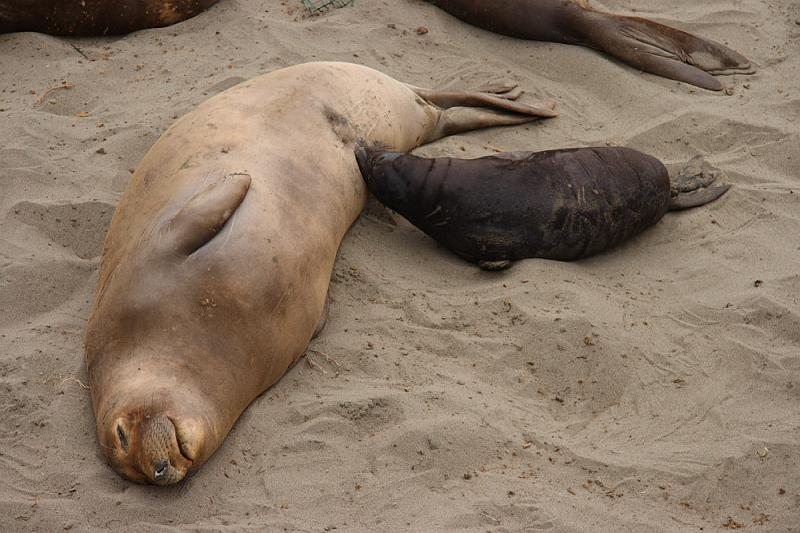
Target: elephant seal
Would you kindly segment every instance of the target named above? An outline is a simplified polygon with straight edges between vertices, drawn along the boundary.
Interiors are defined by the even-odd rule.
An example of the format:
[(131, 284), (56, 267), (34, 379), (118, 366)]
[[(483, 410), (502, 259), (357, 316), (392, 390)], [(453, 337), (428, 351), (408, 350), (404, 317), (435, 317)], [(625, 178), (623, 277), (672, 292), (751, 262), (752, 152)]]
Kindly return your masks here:
[(96, 36), (128, 33), (142, 29), (168, 26), (188, 19), (207, 9), (219, 0), (0, 0), (0, 33), (31, 31), (63, 36)]
[(753, 72), (750, 62), (740, 54), (718, 43), (642, 18), (611, 14), (592, 9), (586, 0), (504, 0), (500, 2), (489, 0), (427, 0), (454, 16), (471, 24), (493, 32), (519, 38), (587, 46), (604, 52), (643, 71), (715, 91), (723, 90), (723, 85), (713, 75)]
[(341, 239), (365, 206), (368, 194), (352, 151), (359, 137), (404, 151), (453, 133), (484, 127), (525, 123), (537, 118), (555, 116), (552, 100), (535, 107), (484, 93), (438, 92), (405, 85), (375, 70), (355, 64), (322, 62), (292, 66), (246, 81), (207, 100), (173, 124), (144, 156), (119, 202), (106, 237), (95, 298), (87, 325), (85, 354), (99, 442), (113, 469), (131, 481), (172, 484), (200, 466), (214, 453), (246, 406), (281, 377), (304, 352), (313, 334), (322, 328), (327, 290)]
[(515, 259), (538, 258), (571, 261), (599, 253), (642, 231), (662, 218), (667, 211), (698, 206), (713, 201), (729, 189), (726, 185), (711, 186), (717, 175), (697, 167), (697, 162), (672, 183), (664, 165), (655, 158), (629, 148), (607, 147), (530, 152), (505, 153), (471, 160), (447, 158), (426, 159), (412, 155), (375, 149), (359, 144), (356, 149), (357, 160), (368, 189), (380, 202), (399, 213), (424, 232), (458, 255), (488, 270), (506, 269)]

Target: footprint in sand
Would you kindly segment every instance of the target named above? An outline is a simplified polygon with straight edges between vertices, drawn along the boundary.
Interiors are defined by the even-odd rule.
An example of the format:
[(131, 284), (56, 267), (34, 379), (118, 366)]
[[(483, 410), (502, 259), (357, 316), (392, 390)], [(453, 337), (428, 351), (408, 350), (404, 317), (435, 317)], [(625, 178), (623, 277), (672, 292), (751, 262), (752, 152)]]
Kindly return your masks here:
[(79, 202), (63, 204), (49, 203), (39, 203), (24, 201), (15, 205), (13, 209), (14, 216), (20, 221), (41, 231), (54, 242), (64, 247), (72, 249), (80, 259), (90, 259), (99, 256), (102, 251), (104, 236), (110, 223), (114, 208), (111, 204), (98, 201)]

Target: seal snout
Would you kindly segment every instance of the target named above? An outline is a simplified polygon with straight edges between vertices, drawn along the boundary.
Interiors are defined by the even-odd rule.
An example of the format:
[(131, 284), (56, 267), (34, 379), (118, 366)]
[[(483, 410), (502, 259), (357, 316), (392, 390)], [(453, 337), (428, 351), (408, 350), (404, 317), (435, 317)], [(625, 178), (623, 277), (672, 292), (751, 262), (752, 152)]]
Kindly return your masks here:
[(113, 466), (121, 475), (135, 482), (167, 485), (179, 482), (186, 476), (197, 455), (197, 436), (190, 426), (181, 431), (171, 418), (162, 413), (156, 414), (137, 414), (133, 416), (124, 416), (115, 420), (110, 435), (114, 441), (113, 452), (109, 454)]
[(177, 483), (185, 476), (191, 463), (182, 453), (180, 447), (175, 426), (172, 420), (164, 414), (159, 414), (143, 418), (142, 424), (142, 452), (139, 458), (139, 467), (151, 483), (162, 485)]

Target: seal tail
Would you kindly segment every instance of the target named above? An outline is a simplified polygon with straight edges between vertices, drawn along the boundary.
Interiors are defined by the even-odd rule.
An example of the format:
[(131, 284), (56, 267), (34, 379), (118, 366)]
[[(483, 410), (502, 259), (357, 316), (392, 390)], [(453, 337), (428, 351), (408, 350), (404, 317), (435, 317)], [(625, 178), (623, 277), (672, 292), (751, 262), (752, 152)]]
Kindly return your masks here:
[(723, 89), (723, 84), (713, 76), (735, 73), (752, 74), (754, 70), (749, 60), (737, 52), (711, 40), (701, 38), (683, 31), (642, 18), (616, 15), (586, 10), (586, 45), (603, 51), (630, 65), (650, 73), (710, 90), (718, 91)]

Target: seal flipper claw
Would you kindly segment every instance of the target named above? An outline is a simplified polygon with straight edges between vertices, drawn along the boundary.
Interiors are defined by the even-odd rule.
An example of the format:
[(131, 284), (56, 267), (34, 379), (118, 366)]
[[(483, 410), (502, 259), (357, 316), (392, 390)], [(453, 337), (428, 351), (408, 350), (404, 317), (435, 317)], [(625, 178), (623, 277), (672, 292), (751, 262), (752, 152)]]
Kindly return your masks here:
[(218, 233), (242, 202), (250, 187), (251, 179), (250, 175), (242, 173), (232, 173), (198, 193), (168, 222), (165, 229), (170, 236), (171, 244), (174, 250), (183, 254), (190, 255), (207, 243)]

